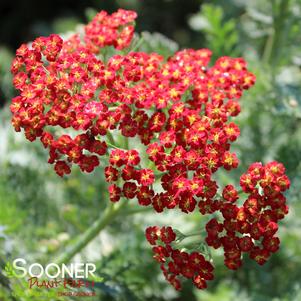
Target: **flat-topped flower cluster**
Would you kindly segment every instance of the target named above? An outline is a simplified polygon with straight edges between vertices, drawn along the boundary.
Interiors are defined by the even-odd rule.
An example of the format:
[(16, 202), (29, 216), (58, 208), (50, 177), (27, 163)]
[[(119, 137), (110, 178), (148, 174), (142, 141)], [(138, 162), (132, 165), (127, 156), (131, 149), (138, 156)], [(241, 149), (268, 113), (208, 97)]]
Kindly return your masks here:
[[(238, 158), (230, 149), (231, 143), (235, 141), (241, 132), (232, 119), (240, 113), (239, 97), (255, 83), (255, 76), (247, 70), (246, 62), (241, 58), (220, 57), (214, 64), (209, 66), (211, 51), (207, 49), (194, 50), (188, 49), (177, 52), (166, 60), (160, 54), (129, 51), (134, 32), (135, 12), (119, 10), (111, 15), (102, 11), (86, 26), (84, 36), (75, 35), (65, 41), (58, 35), (37, 38), (31, 45), (22, 45), (17, 51), (11, 69), (14, 76), (14, 85), (21, 93), (12, 100), (11, 109), (13, 115), (12, 122), (16, 131), (24, 130), (26, 138), (31, 141), (39, 139), (49, 151), (49, 163), (53, 164), (57, 175), (71, 174), (72, 165), (78, 165), (83, 172), (91, 172), (107, 158), (108, 165), (104, 170), (111, 201), (118, 202), (121, 197), (136, 199), (141, 206), (152, 206), (156, 212), (178, 208), (185, 213), (199, 212), (204, 215), (220, 212), (220, 218), (213, 217), (206, 225), (207, 236), (205, 240), (209, 247), (224, 249), (225, 265), (232, 270), (242, 265), (242, 254), (246, 252), (261, 265), (279, 248), (279, 238), (275, 235), (278, 229), (277, 222), (288, 213), (284, 191), (288, 189), (290, 184), (282, 164), (274, 162), (263, 165), (259, 163), (252, 164), (246, 173), (241, 176), (240, 183), (243, 192), (248, 195), (242, 206), (238, 206), (239, 194), (232, 184), (221, 188), (212, 176), (221, 168), (230, 170), (238, 166)], [(153, 246), (154, 258), (160, 262), (165, 277), (176, 289), (180, 288), (180, 277), (191, 278), (197, 288), (206, 288), (206, 281), (213, 279), (213, 266), (199, 251), (185, 252), (176, 248), (176, 234), (171, 227), (160, 228), (156, 226), (146, 229), (146, 238)], [(138, 150), (114, 145), (114, 135), (119, 135), (127, 139), (138, 138), (145, 147), (145, 155)], [(103, 51), (108, 45), (119, 51), (108, 59), (104, 59)], [(144, 156), (148, 157), (148, 165), (142, 167)], [(160, 191), (154, 189), (154, 182), (161, 184)], [(70, 134), (70, 130), (78, 134)]]

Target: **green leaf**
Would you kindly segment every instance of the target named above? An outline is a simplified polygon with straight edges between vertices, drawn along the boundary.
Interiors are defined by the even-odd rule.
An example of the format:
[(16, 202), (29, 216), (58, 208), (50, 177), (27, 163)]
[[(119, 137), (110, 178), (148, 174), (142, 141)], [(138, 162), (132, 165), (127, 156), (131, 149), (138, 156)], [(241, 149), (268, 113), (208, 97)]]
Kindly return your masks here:
[(205, 35), (208, 44), (208, 48), (215, 50), (213, 55), (215, 59), (222, 55), (229, 55), (234, 56), (239, 55), (237, 48), (239, 37), (237, 27), (235, 19), (226, 19), (224, 15), (222, 7), (215, 5), (209, 4), (205, 4), (201, 6), (201, 11), (195, 15), (190, 18), (189, 23), (193, 29), (202, 31)]
[(104, 282), (104, 277), (101, 277), (96, 275), (96, 276), (90, 278), (93, 280), (93, 281), (99, 283)]
[(16, 277), (15, 271), (14, 270), (10, 262), (7, 262), (5, 266), (5, 273), (8, 278), (12, 278)]

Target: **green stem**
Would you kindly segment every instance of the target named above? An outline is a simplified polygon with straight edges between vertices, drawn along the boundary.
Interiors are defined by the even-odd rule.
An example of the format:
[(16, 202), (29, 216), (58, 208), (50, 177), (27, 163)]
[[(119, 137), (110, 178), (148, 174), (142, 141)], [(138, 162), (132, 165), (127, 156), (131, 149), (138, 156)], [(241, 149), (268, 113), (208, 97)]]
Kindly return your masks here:
[(290, 0), (281, 0), (278, 11), (278, 15), (277, 16), (274, 20), (275, 36), (274, 43), (272, 51), (273, 51), (272, 56), (272, 62), (275, 66), (275, 64), (281, 55), (282, 47), (286, 37), (286, 23), (289, 12), (290, 2)]
[(127, 150), (129, 150), (129, 138), (128, 137), (124, 137), (124, 148)]
[(182, 241), (176, 244), (176, 247), (179, 249), (184, 249), (182, 248), (189, 249), (196, 249), (201, 245), (205, 243), (201, 240), (193, 240), (195, 241), (190, 241), (188, 244), (186, 241), (186, 243)]
[(124, 143), (124, 148), (123, 148), (116, 146), (116, 144), (119, 145), (119, 144), (115, 142), (113, 135), (109, 132), (107, 132), (107, 137), (108, 141), (106, 141), (106, 144), (111, 147), (114, 148), (126, 151), (126, 150), (130, 149), (128, 147), (128, 138), (124, 137), (125, 138)]
[(273, 28), (271, 33), (268, 37), (265, 46), (262, 59), (264, 63), (272, 63), (272, 67), (273, 66), (277, 65), (277, 61), (280, 57), (283, 44), (285, 37), (286, 27), (285, 25), (290, 5), (290, 0), (281, 0), (281, 1), (278, 7), (275, 1), (272, 1), (273, 21)]
[(129, 52), (130, 53), (131, 52), (135, 52), (141, 45), (144, 41), (144, 37), (142, 35), (139, 40), (138, 40), (136, 44)]
[(262, 58), (262, 60), (264, 63), (268, 63), (270, 59), (272, 52), (274, 41), (274, 36), (275, 34), (274, 29), (269, 35), (266, 41)]
[(202, 232), (203, 231), (196, 231), (198, 232), (194, 232), (186, 234), (185, 235), (186, 237), (197, 236), (201, 236)]
[(114, 138), (110, 132), (109, 130), (106, 135), (108, 139), (110, 144), (115, 145), (115, 143)]
[(107, 145), (113, 148), (118, 149), (125, 150), (114, 145), (109, 142), (106, 142)]
[(102, 230), (111, 223), (117, 217), (121, 210), (127, 202), (124, 201), (122, 204), (117, 207), (114, 203), (110, 203), (103, 213), (78, 239), (77, 242), (68, 249), (60, 256), (54, 261), (58, 264), (66, 264), (78, 253), (91, 241), (98, 235), (101, 230)]
[(131, 208), (127, 210), (123, 211), (124, 215), (130, 215), (138, 213), (143, 213), (148, 212), (152, 210), (153, 210), (153, 208), (149, 206), (144, 206), (146, 207), (139, 207)]

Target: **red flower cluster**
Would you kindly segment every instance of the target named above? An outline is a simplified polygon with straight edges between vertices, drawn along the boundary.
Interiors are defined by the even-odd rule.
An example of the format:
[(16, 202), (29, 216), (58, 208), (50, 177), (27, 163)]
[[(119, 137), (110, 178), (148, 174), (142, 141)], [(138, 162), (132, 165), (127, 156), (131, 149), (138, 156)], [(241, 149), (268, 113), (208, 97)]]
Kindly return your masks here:
[(116, 184), (112, 184), (109, 188), (110, 198), (112, 202), (116, 202), (120, 200), (121, 195), (129, 199), (137, 197), (139, 204), (146, 206), (151, 203), (151, 199), (154, 194), (154, 192), (149, 186), (153, 184), (155, 178), (153, 170), (144, 168), (145, 169), (138, 169), (137, 166), (139, 165), (140, 161), (139, 153), (135, 150), (126, 151), (119, 149), (115, 149), (111, 152), (109, 160), (110, 166), (105, 168), (105, 176), (107, 182), (115, 182), (121, 177), (124, 183), (122, 189), (117, 186)]
[[(179, 51), (167, 59), (155, 53), (134, 52), (122, 53), (118, 50), (130, 45), (133, 34), (133, 23), (136, 17), (136, 12), (121, 10), (110, 15), (101, 11), (85, 28), (84, 36), (75, 35), (64, 41), (57, 34), (38, 38), (30, 45), (23, 45), (18, 49), (11, 69), (14, 76), (14, 85), (21, 93), (11, 103), (12, 121), (16, 131), (24, 130), (26, 138), (31, 141), (39, 138), (44, 146), (49, 149), (49, 163), (53, 164), (58, 175), (70, 174), (73, 163), (78, 165), (83, 172), (92, 172), (100, 163), (101, 157), (107, 156), (109, 164), (105, 169), (105, 177), (109, 185), (110, 201), (117, 202), (122, 197), (136, 199), (141, 206), (151, 206), (158, 212), (168, 209), (180, 208), (181, 212), (190, 213), (197, 208), (203, 215), (220, 211), (225, 221), (211, 220), (206, 227), (208, 233), (207, 244), (215, 248), (223, 246), (225, 253), (225, 264), (231, 268), (237, 268), (241, 263), (241, 252), (248, 252), (257, 262), (262, 263), (278, 248), (279, 240), (274, 235), (277, 230), (277, 222), (288, 212), (283, 193), (289, 186), (289, 180), (284, 174), (284, 166), (275, 162), (263, 166), (259, 163), (253, 164), (245, 175), (241, 177), (242, 190), (250, 195), (241, 208), (234, 204), (238, 199), (238, 193), (232, 184), (223, 188), (222, 199), (218, 198), (218, 185), (213, 176), (221, 168), (228, 170), (238, 167), (238, 158), (230, 149), (230, 144), (236, 140), (240, 133), (239, 128), (231, 119), (240, 113), (239, 97), (255, 83), (255, 76), (247, 70), (246, 62), (241, 58), (222, 57), (209, 67), (211, 51), (207, 49)], [(181, 265), (179, 259), (185, 264), (190, 256), (169, 248), (167, 256), (173, 260), (175, 269), (171, 276), (169, 270), (164, 270), (166, 277), (173, 282)], [(144, 146), (138, 149), (121, 149), (112, 142), (117, 134), (129, 139), (139, 139)], [(114, 46), (117, 50), (108, 60), (100, 59), (104, 46)], [(194, 271), (192, 277), (197, 277), (198, 287), (204, 287), (206, 278)], [(150, 163), (146, 166), (139, 151), (144, 147)], [(155, 181), (161, 185), (160, 193), (152, 187)], [(257, 246), (256, 241), (260, 242), (264, 248)]]
[(176, 235), (171, 227), (164, 227), (160, 228), (155, 226), (146, 229), (146, 237), (150, 244), (155, 246), (153, 248), (154, 258), (161, 264), (160, 266), (167, 281), (177, 289), (180, 290), (181, 286), (180, 278), (184, 278), (191, 279), (195, 286), (200, 289), (205, 289), (207, 286), (206, 281), (214, 279), (212, 273), (214, 269), (211, 263), (205, 259), (205, 258), (200, 252), (194, 252), (188, 253), (180, 250), (173, 247), (172, 243), (176, 240)]
[(117, 49), (122, 49), (128, 46), (131, 42), (134, 32), (134, 25), (133, 23), (137, 16), (137, 14), (133, 11), (128, 11), (121, 9), (109, 16), (104, 10), (97, 14), (93, 20), (85, 28), (85, 41), (88, 48), (95, 53), (99, 53), (100, 49), (106, 46), (113, 46)]
[(209, 221), (206, 226), (206, 230), (208, 235), (206, 239), (207, 244), (215, 248), (223, 247), (225, 258), (225, 265), (231, 269), (236, 269), (242, 265), (242, 253), (247, 252), (251, 258), (261, 265), (265, 263), (271, 254), (278, 250), (280, 241), (275, 235), (278, 229), (278, 220), (283, 219), (288, 212), (288, 208), (285, 197), (282, 193), (289, 188), (290, 183), (288, 177), (284, 174), (285, 169), (282, 164), (275, 162), (271, 162), (264, 166), (260, 163), (253, 163), (249, 168), (247, 172), (241, 176), (240, 184), (244, 192), (250, 194), (241, 207), (232, 204), (237, 200), (237, 192), (232, 185), (226, 186), (223, 192), (223, 200), (217, 202), (215, 209), (221, 211), (224, 221), (219, 223), (215, 217)]

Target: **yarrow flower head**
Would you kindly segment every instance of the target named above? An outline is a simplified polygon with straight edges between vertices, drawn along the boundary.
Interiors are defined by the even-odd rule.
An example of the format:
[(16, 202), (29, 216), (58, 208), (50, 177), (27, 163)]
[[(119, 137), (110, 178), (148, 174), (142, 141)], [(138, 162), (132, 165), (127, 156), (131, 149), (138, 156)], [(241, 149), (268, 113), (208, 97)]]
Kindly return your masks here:
[[(104, 161), (108, 163), (104, 170), (105, 178), (109, 185), (108, 190), (111, 202), (118, 202), (121, 198), (136, 199), (140, 206), (150, 206), (157, 212), (175, 209), (187, 214), (194, 212), (202, 215), (216, 213), (206, 226), (207, 237), (203, 240), (207, 247), (223, 248), (226, 266), (230, 269), (236, 269), (242, 265), (242, 254), (246, 253), (259, 264), (264, 264), (271, 254), (278, 250), (280, 241), (276, 235), (279, 221), (288, 213), (284, 192), (289, 188), (290, 183), (282, 163), (272, 162), (267, 164), (253, 163), (240, 179), (240, 185), (247, 198), (239, 206), (240, 192), (231, 184), (221, 188), (213, 176), (220, 169), (230, 170), (238, 167), (239, 159), (231, 149), (231, 144), (241, 135), (238, 126), (232, 121), (241, 111), (239, 100), (243, 93), (255, 84), (255, 76), (247, 68), (245, 60), (241, 58), (222, 57), (210, 65), (211, 51), (207, 49), (185, 49), (166, 59), (157, 53), (134, 52), (130, 50), (134, 33), (135, 11), (119, 10), (111, 15), (101, 11), (84, 29), (84, 36), (75, 35), (65, 40), (56, 34), (38, 38), (29, 45), (21, 45), (12, 64), (13, 84), (20, 94), (11, 101), (12, 125), (17, 132), (23, 130), (29, 142), (38, 139), (49, 152), (49, 162), (59, 176), (70, 174), (75, 164), (84, 172), (91, 172)], [(154, 226), (146, 230), (146, 238), (153, 247), (154, 257), (160, 264), (165, 278), (177, 289), (181, 288), (180, 278), (189, 278), (197, 288), (204, 289), (208, 281), (213, 279), (213, 264), (203, 251), (183, 252), (177, 246), (177, 233), (170, 226), (161, 228)], [(104, 54), (104, 49), (109, 46), (117, 49), (109, 59)], [(130, 142), (139, 140), (144, 147), (131, 149)], [(122, 147), (115, 142), (123, 139), (125, 143)]]

